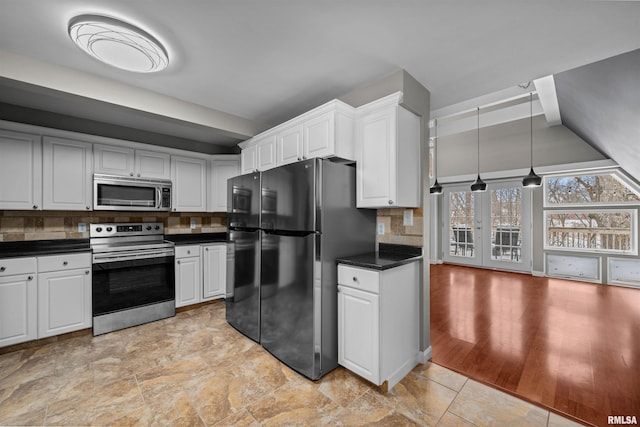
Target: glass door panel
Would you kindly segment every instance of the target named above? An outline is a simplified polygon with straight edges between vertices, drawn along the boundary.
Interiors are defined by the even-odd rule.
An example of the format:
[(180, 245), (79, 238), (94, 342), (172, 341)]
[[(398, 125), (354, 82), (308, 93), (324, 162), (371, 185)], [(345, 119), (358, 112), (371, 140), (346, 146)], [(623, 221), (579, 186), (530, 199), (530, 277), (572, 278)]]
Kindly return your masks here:
[(482, 258), (482, 253), (480, 229), (481, 213), (480, 205), (481, 199), (478, 194), (469, 191), (468, 186), (456, 186), (449, 189), (444, 193), (445, 211), (445, 229), (443, 235), (444, 261), (472, 265), (480, 265)]

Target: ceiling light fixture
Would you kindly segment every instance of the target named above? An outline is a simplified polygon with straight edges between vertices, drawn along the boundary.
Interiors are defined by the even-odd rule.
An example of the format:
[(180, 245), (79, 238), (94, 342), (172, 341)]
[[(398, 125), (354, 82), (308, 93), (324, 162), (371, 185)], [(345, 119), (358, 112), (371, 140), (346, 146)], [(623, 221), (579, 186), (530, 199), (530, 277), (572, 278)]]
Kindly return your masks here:
[(532, 93), (529, 94), (530, 98), (530, 171), (528, 175), (522, 179), (522, 185), (525, 187), (539, 187), (542, 182), (542, 178), (535, 173), (533, 167), (533, 138), (532, 123), (533, 119), (532, 110)]
[(480, 109), (481, 108), (477, 107), (477, 171), (478, 173), (476, 181), (471, 185), (471, 192), (484, 192), (487, 188), (487, 184), (481, 179), (480, 174), (480, 150), (479, 146), (480, 142)]
[(72, 41), (86, 53), (103, 62), (114, 67), (133, 72), (146, 73), (161, 71), (167, 67), (169, 62), (167, 51), (158, 40), (148, 33), (133, 25), (114, 18), (98, 15), (82, 15), (74, 18), (69, 22), (68, 31)]
[(435, 180), (434, 184), (430, 189), (430, 194), (439, 195), (443, 193), (443, 187), (439, 183), (437, 177), (438, 169), (437, 162), (438, 164), (437, 141), (437, 119), (434, 119), (434, 127), (435, 131), (434, 144), (435, 169)]

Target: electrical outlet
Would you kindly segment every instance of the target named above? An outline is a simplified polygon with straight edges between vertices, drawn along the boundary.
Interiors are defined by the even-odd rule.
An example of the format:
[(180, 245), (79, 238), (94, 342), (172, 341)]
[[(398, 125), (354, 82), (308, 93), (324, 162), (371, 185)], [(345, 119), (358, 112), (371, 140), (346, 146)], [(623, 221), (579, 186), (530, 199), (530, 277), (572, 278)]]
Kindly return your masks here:
[(381, 223), (377, 223), (377, 234), (380, 235), (384, 235), (385, 231), (384, 223), (380, 222)]
[(78, 231), (79, 233), (83, 233), (87, 231), (86, 224), (87, 223), (78, 223)]
[(195, 219), (191, 219), (190, 223), (190, 227), (191, 229), (195, 229), (197, 225), (196, 221)]
[(406, 209), (405, 211), (404, 209), (403, 221), (403, 225), (406, 226), (413, 226), (413, 210), (411, 209)]

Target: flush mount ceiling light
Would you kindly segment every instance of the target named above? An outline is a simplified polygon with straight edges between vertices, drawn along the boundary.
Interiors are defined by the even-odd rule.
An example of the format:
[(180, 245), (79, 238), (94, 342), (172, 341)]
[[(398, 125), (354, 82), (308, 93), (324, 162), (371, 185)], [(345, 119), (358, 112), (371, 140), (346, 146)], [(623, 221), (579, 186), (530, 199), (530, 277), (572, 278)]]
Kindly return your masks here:
[(75, 44), (88, 54), (101, 61), (114, 67), (133, 72), (146, 73), (161, 71), (168, 66), (169, 59), (166, 50), (158, 40), (143, 30), (135, 26), (117, 19), (98, 15), (82, 15), (74, 18), (69, 22), (68, 33)]
[(471, 185), (471, 192), (484, 192), (487, 188), (487, 184), (481, 179), (480, 174), (480, 146), (479, 148), (480, 140), (480, 109), (478, 106), (477, 111), (477, 171), (478, 173), (476, 181)]
[(533, 119), (532, 112), (532, 93), (529, 94), (530, 100), (530, 161), (530, 171), (528, 175), (522, 179), (522, 185), (525, 187), (537, 187), (541, 186), (542, 178), (535, 173), (533, 167), (533, 138), (532, 123)]

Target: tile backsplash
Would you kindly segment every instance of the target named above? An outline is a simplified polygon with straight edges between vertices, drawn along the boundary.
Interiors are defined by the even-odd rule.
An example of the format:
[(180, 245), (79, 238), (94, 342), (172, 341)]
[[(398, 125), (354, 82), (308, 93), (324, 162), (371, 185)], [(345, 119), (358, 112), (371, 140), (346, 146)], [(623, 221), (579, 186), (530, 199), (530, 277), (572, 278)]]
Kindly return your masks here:
[[(383, 243), (398, 244), (423, 247), (423, 212), (422, 208), (406, 209), (408, 208), (384, 208), (377, 210), (377, 223), (384, 223), (384, 235), (376, 235), (377, 243)], [(413, 225), (409, 226), (403, 225), (403, 218), (405, 210), (413, 210)]]
[[(226, 213), (186, 212), (181, 213), (125, 212), (94, 211), (90, 212), (74, 211), (18, 211), (6, 210), (0, 212), (0, 241), (40, 240), (74, 238), (89, 238), (88, 228), (90, 223), (129, 222), (163, 222), (165, 227), (165, 234), (206, 233), (219, 232), (226, 232)], [(78, 226), (81, 222), (87, 225), (87, 232), (78, 232)], [(190, 225), (194, 219), (196, 227), (192, 229)]]

